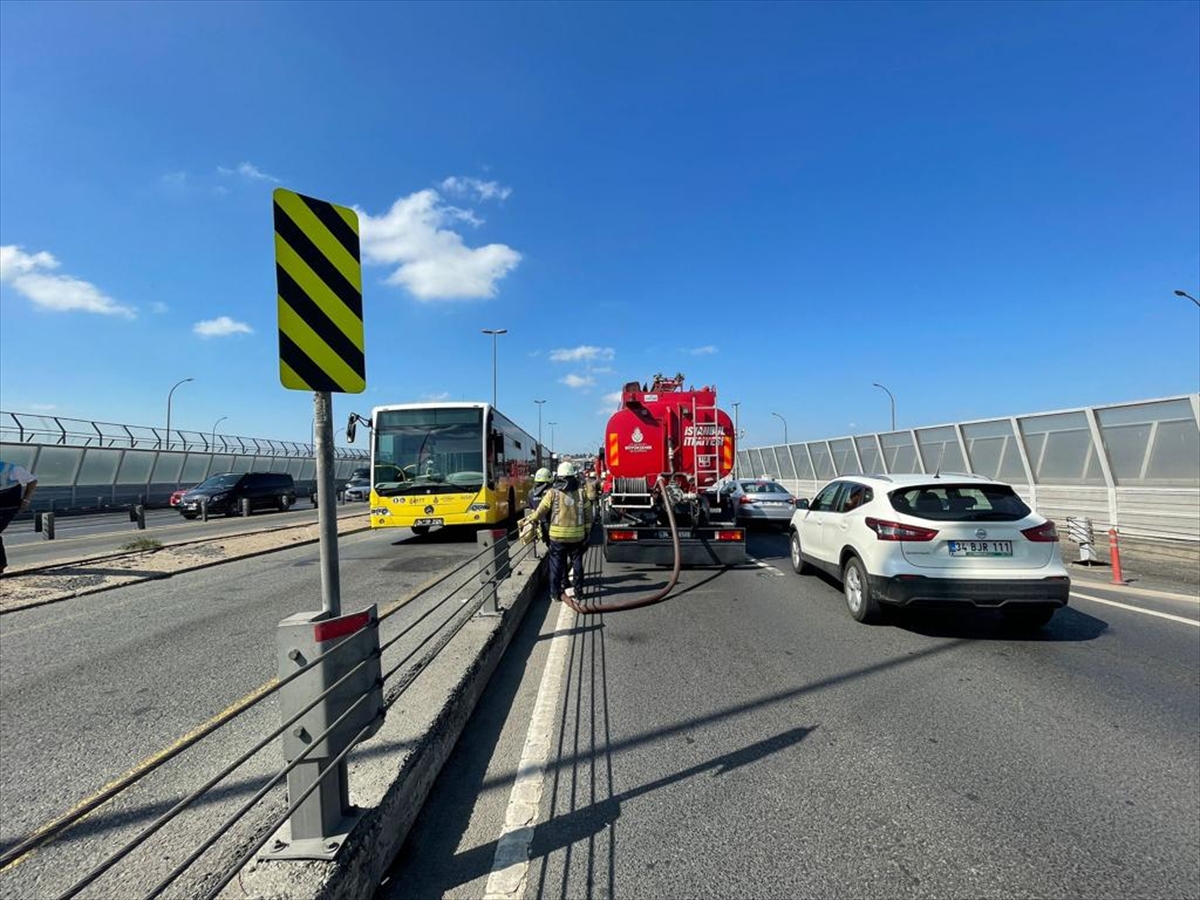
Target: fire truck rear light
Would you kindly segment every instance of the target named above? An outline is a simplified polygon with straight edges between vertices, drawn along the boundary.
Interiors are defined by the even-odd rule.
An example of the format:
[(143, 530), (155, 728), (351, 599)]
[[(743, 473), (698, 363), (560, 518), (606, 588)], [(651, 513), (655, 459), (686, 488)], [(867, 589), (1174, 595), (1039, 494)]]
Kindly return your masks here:
[(314, 637), (317, 642), (328, 642), (355, 633), (368, 625), (371, 616), (365, 611), (360, 613), (326, 622), (319, 622), (314, 625)]
[(716, 540), (719, 542), (739, 542), (743, 540), (744, 536), (744, 532), (740, 530), (721, 530), (716, 533)]
[(864, 524), (876, 533), (878, 539), (882, 541), (899, 541), (926, 542), (930, 541), (938, 534), (937, 530), (920, 527), (914, 525), (881, 520), (871, 517), (867, 517)]
[(637, 533), (634, 531), (620, 530), (613, 530), (609, 532), (609, 541), (633, 541), (637, 539)]

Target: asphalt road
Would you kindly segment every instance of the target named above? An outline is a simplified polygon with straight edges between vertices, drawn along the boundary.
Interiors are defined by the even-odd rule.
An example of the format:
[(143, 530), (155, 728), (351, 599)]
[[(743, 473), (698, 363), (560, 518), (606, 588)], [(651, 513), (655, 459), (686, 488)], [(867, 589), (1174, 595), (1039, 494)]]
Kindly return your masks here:
[[(42, 607), (8, 613), (0, 619), (0, 845), (8, 847), (226, 708), (276, 675), (276, 625), (293, 612), (321, 609), (318, 546), (313, 544)], [(0, 874), (0, 897), (27, 900), (55, 896), (81, 874), (279, 723), (279, 709), (272, 697), (217, 731), (43, 849)], [(342, 606), (346, 613), (376, 602), (382, 609), (477, 552), (473, 535), (439, 532), (418, 539), (400, 530), (344, 536), (339, 542)], [(122, 898), (141, 895), (283, 765), (277, 740), (199, 804), (83, 895)], [(408, 632), (383, 658), (384, 670), (397, 665), (436, 625), (461, 608), (456, 598), (434, 608), (448, 593), (439, 588), (380, 624), (382, 640)], [(245, 844), (247, 828), (217, 846), (199, 866), (213, 872)], [(283, 811), (281, 788), (249, 817), (251, 830), (263, 827), (271, 810)], [(195, 897), (199, 884), (187, 877), (166, 896)]]
[[(995, 614), (901, 614), (879, 627), (852, 622), (835, 582), (791, 573), (783, 536), (753, 534), (749, 549), (763, 564), (728, 570), (686, 570), (674, 598), (653, 608), (567, 621), (564, 671), (545, 680), (561, 689), (552, 719), (552, 742), (522, 897), (1033, 897), (1194, 898), (1200, 895), (1200, 627), (1200, 602), (1075, 580), (1073, 602), (1038, 633), (1021, 637), (1004, 628)], [(562, 605), (546, 601), (533, 607), (376, 899), (484, 896)], [(594, 576), (608, 596), (648, 590), (666, 579), (663, 571), (609, 564)], [(1110, 603), (1163, 613), (1166, 619)]]
[[(139, 537), (153, 538), (165, 544), (258, 531), (285, 525), (315, 524), (318, 517), (318, 510), (303, 501), (286, 512), (270, 511), (255, 512), (251, 517), (213, 517), (207, 522), (183, 519), (177, 511), (164, 509), (146, 511), (146, 530), (139, 530), (124, 512), (56, 518), (54, 541), (46, 540), (42, 534), (34, 531), (32, 520), (24, 519), (13, 522), (3, 535), (9, 566), (14, 570), (44, 565), (65, 559), (75, 559), (120, 551), (121, 546)], [(366, 514), (366, 504), (338, 504), (338, 517)]]

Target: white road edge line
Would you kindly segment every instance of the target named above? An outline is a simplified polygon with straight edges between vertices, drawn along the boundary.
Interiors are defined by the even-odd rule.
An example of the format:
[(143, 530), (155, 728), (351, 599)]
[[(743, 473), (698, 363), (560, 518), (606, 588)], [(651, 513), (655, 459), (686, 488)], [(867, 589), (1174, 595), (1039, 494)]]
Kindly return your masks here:
[(1072, 591), (1071, 596), (1147, 615), (1166, 619), (1194, 626), (1200, 627), (1200, 621), (1184, 617), (1142, 608), (1127, 604), (1079, 593)]
[(529, 865), (530, 849), (537, 823), (547, 764), (557, 717), (557, 706), (563, 683), (567, 654), (577, 613), (563, 602), (552, 639), (508, 805), (504, 825), (498, 840), (491, 870), (485, 890), (485, 900), (514, 900), (524, 895)]

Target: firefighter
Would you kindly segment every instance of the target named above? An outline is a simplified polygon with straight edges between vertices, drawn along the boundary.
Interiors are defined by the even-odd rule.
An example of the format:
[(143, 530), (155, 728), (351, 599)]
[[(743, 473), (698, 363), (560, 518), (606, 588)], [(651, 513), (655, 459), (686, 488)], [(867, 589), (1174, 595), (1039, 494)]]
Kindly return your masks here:
[[(583, 557), (592, 523), (591, 509), (580, 486), (575, 467), (571, 462), (563, 462), (558, 466), (556, 482), (544, 495), (536, 511), (538, 518), (549, 520), (550, 582), (552, 600), (560, 600), (563, 594), (574, 597), (581, 593), (583, 580)], [(573, 586), (566, 586), (568, 566), (572, 574)]]
[[(527, 516), (535, 516), (538, 508), (544, 496), (550, 488), (554, 477), (548, 467), (540, 467), (534, 475), (534, 486), (529, 495), (527, 505)], [(542, 541), (549, 547), (549, 524), (542, 519), (538, 524)]]

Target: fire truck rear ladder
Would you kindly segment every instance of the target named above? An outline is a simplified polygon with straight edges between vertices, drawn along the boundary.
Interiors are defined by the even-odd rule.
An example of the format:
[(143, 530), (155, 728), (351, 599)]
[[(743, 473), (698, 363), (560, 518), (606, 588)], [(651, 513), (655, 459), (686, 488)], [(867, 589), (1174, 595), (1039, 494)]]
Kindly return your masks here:
[[(720, 477), (720, 461), (719, 448), (720, 442), (715, 434), (718, 422), (717, 406), (697, 406), (695, 398), (693, 398), (692, 418), (696, 443), (693, 447), (693, 456), (695, 475), (695, 482), (698, 492), (716, 483)], [(706, 458), (711, 461), (711, 466), (704, 466), (701, 461)], [(710, 452), (702, 454), (702, 442)], [(712, 429), (712, 434), (704, 433), (707, 427)], [(704, 476), (712, 476), (706, 482)]]

